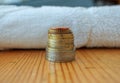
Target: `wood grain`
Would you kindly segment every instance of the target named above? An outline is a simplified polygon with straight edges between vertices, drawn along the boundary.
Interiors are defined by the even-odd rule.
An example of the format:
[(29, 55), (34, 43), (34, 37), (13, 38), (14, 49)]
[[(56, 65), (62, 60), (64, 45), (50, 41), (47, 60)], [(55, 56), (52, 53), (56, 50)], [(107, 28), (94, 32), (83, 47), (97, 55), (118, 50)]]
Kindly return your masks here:
[(45, 60), (45, 51), (43, 50), (14, 50), (4, 51), (0, 51), (0, 83), (120, 83), (120, 49), (78, 49), (76, 52), (76, 60), (72, 62), (64, 63), (56, 63), (50, 62)]

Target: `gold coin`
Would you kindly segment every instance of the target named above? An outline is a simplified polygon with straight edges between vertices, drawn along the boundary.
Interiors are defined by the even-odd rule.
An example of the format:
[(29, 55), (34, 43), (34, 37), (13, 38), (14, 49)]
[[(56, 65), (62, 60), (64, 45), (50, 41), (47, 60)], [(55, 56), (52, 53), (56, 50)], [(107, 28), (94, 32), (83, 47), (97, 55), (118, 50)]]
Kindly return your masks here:
[(49, 47), (60, 48), (58, 47), (63, 48), (71, 48), (69, 47), (73, 48), (75, 46), (73, 44), (69, 45), (64, 45), (56, 44), (58, 45), (52, 44), (48, 44)]
[(72, 45), (73, 46), (74, 45), (72, 41), (72, 43), (70, 42), (71, 43), (60, 42), (60, 43), (48, 42), (48, 45), (61, 46), (71, 46)]
[(74, 45), (74, 42), (72, 41), (70, 42), (48, 42), (48, 45), (51, 45), (49, 44), (54, 45)]
[[(59, 32), (48, 32), (48, 34), (61, 34), (61, 32), (58, 33)], [(62, 32), (64, 34), (70, 34), (72, 32)]]
[(46, 43), (49, 45), (60, 46), (65, 46), (74, 45), (74, 43), (72, 42), (66, 43), (68, 42), (64, 43), (66, 42), (61, 42), (57, 43), (53, 42), (52, 43), (50, 42)]
[(75, 42), (73, 41), (61, 41), (63, 40), (59, 41), (49, 40), (48, 43), (55, 44), (73, 44)]
[(48, 34), (48, 37), (52, 38), (50, 37), (55, 38), (73, 38), (73, 35), (71, 34)]
[(48, 42), (48, 45), (59, 45), (63, 46), (67, 45), (65, 46), (74, 45), (74, 42), (58, 42), (60, 43), (54, 42)]
[(73, 46), (71, 49), (71, 47), (67, 48), (58, 48), (48, 47), (48, 50), (59, 51), (69, 51), (67, 50), (71, 51), (69, 50), (74, 50)]
[(73, 42), (75, 41), (72, 39), (61, 39), (63, 40), (59, 39), (49, 39), (48, 42), (70, 42), (68, 43)]
[(65, 34), (71, 34), (73, 32), (69, 31), (63, 31), (65, 32), (57, 31), (58, 32), (54, 31), (48, 31), (48, 34), (62, 34), (60, 33)]
[(48, 44), (48, 47), (55, 48), (73, 48), (75, 46), (73, 45), (60, 45)]
[(74, 44), (74, 41), (62, 41), (58, 40), (60, 41), (49, 40), (48, 43), (55, 44)]
[(63, 39), (73, 39), (73, 37), (56, 37), (48, 36), (49, 39), (54, 39), (55, 40), (60, 39), (58, 40)]
[(71, 50), (61, 50), (55, 49), (51, 49), (47, 47), (46, 50), (48, 52), (75, 52), (75, 47)]
[(61, 28), (53, 28), (49, 29), (48, 33), (71, 33), (71, 29), (70, 31), (69, 28), (65, 28), (63, 27)]

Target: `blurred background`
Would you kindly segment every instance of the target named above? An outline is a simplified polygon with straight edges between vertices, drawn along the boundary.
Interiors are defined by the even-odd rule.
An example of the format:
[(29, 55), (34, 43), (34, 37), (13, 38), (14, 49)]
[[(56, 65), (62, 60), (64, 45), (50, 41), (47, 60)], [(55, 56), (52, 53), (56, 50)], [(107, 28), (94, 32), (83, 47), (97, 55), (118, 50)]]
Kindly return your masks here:
[(47, 5), (52, 6), (50, 5), (55, 6), (68, 6), (72, 7), (79, 6), (88, 7), (93, 6), (97, 6), (112, 5), (116, 5), (120, 4), (120, 0), (0, 0), (0, 5), (16, 5), (20, 6), (23, 5), (39, 7), (40, 6)]

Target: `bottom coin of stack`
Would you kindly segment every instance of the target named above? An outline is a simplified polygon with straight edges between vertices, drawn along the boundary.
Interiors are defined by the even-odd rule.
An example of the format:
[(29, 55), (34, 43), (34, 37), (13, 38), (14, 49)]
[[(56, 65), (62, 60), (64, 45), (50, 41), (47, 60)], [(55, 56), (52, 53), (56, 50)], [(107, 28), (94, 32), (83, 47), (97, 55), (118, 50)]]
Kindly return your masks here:
[(50, 30), (49, 28), (48, 35), (48, 41), (46, 51), (46, 59), (50, 61), (57, 62), (64, 62), (73, 61), (75, 58), (75, 50), (74, 41), (74, 37), (70, 29), (68, 28), (51, 28)]

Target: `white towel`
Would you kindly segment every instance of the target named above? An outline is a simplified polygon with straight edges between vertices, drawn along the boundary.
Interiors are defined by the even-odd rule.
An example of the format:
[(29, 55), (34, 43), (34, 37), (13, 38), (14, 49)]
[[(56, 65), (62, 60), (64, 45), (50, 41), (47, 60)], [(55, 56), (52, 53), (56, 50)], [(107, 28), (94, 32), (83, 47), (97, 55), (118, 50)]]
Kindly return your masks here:
[(84, 47), (120, 47), (120, 6), (116, 6), (94, 7), (89, 8), (77, 7), (55, 7), (45, 6), (36, 8), (32, 7), (22, 6), (19, 7), (15, 6), (0, 6), (0, 47), (1, 49), (20, 48), (26, 49), (33, 48), (45, 48), (47, 43), (47, 33), (49, 28), (53, 27), (57, 27), (61, 26), (70, 27), (74, 34), (75, 44), (75, 45), (77, 48)]

